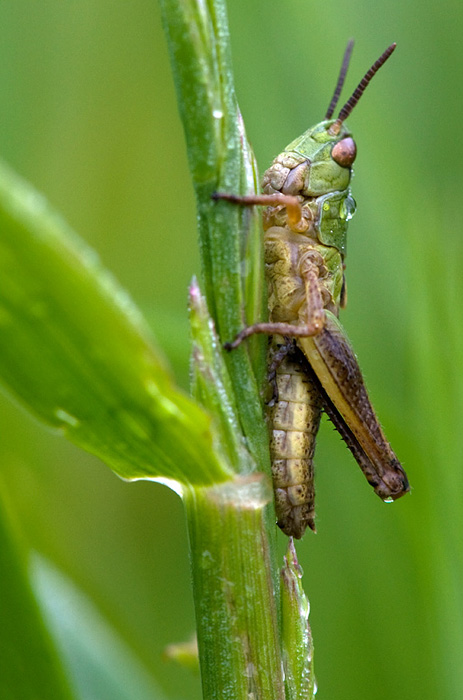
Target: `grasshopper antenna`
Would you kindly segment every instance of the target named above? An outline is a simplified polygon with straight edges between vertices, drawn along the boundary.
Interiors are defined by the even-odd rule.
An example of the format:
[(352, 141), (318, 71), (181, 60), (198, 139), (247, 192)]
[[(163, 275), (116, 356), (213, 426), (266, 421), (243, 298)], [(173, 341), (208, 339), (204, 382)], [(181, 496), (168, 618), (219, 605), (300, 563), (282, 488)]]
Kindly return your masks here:
[(352, 95), (342, 108), (336, 120), (328, 130), (330, 134), (337, 135), (340, 131), (343, 121), (349, 116), (363, 94), (366, 88), (375, 74), (384, 64), (396, 48), (396, 43), (392, 43), (366, 73), (355, 90)]
[(354, 44), (354, 39), (350, 39), (346, 47), (340, 71), (334, 93), (325, 116), (325, 119), (330, 119), (332, 116), (340, 96), (348, 68)]

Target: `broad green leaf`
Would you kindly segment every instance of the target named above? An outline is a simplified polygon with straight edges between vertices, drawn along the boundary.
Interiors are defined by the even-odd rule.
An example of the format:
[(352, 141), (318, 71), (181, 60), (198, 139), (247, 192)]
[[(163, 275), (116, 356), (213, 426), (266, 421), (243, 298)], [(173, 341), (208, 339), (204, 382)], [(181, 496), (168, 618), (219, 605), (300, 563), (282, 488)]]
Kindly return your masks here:
[(132, 651), (105, 620), (87, 597), (80, 591), (62, 574), (42, 558), (35, 556), (32, 562), (32, 581), (44, 616), (76, 689), (79, 700), (164, 700), (164, 695), (148, 672)]
[(36, 601), (29, 583), (24, 554), (21, 550), (20, 543), (12, 534), (7, 515), (2, 503), (0, 503), (0, 697), (10, 700), (71, 700), (72, 695), (50, 636), (43, 621)]
[(201, 408), (175, 388), (143, 320), (131, 301), (102, 266), (94, 252), (80, 240), (54, 212), (43, 198), (5, 166), (0, 166), (0, 380), (32, 411), (51, 426), (60, 430), (72, 441), (103, 459), (121, 476), (128, 479), (156, 478), (203, 484), (225, 479), (228, 471), (219, 461), (209, 418)]

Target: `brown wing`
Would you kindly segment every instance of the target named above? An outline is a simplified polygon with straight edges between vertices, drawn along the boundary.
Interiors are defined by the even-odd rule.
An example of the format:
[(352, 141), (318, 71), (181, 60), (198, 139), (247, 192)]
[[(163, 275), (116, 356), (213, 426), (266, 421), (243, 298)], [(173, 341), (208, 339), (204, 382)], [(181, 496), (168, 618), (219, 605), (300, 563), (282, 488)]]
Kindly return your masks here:
[(384, 500), (395, 500), (409, 491), (409, 483), (406, 475), (383, 432), (369, 398), (358, 362), (342, 327), (337, 319), (330, 312), (326, 312), (327, 322), (324, 330), (316, 336), (307, 338), (298, 338), (297, 342), (313, 370), (322, 388), (323, 403), (326, 411), (353, 454), (366, 477), (379, 497)]

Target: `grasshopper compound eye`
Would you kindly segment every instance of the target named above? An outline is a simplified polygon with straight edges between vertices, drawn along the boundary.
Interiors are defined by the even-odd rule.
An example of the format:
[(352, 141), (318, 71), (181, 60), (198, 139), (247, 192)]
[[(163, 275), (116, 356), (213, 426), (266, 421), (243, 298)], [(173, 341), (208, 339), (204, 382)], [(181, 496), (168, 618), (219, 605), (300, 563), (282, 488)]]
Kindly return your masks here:
[(343, 167), (351, 167), (356, 157), (357, 151), (355, 142), (352, 137), (346, 137), (335, 144), (331, 152), (331, 156), (336, 163)]

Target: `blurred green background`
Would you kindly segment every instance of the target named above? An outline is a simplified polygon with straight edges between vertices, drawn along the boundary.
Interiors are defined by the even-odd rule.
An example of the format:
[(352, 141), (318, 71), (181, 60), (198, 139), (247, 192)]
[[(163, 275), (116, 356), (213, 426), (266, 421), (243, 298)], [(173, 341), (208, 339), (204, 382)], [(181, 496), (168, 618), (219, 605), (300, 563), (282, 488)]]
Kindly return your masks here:
[[(328, 422), (322, 426), (316, 460), (318, 536), (307, 535), (298, 548), (311, 605), (320, 700), (456, 699), (463, 688), (463, 533), (462, 228), (460, 209), (463, 151), (460, 125), (461, 105), (463, 6), (457, 2), (335, 2), (230, 0), (229, 10), (237, 94), (261, 173), (288, 142), (325, 115), (347, 38), (357, 38), (344, 98), (387, 45), (396, 40), (399, 49), (374, 81), (349, 120), (359, 148), (353, 190), (359, 209), (350, 229), (347, 264), (349, 304), (342, 317), (360, 359), (375, 406), (390, 439), (407, 470), (414, 491), (391, 507), (380, 503)], [(154, 0), (75, 2), (23, 0), (0, 4), (0, 154), (23, 176), (36, 185), (98, 253), (143, 310), (184, 388), (188, 383), (188, 337), (186, 291), (191, 276), (199, 271), (194, 202), (159, 10)], [(25, 541), (63, 569), (95, 602), (160, 682), (169, 698), (200, 698), (199, 680), (160, 658), (167, 643), (188, 639), (194, 626), (185, 525), (181, 502), (168, 488), (150, 483), (124, 484), (97, 460), (43, 429), (8, 398), (0, 395), (0, 481)]]

